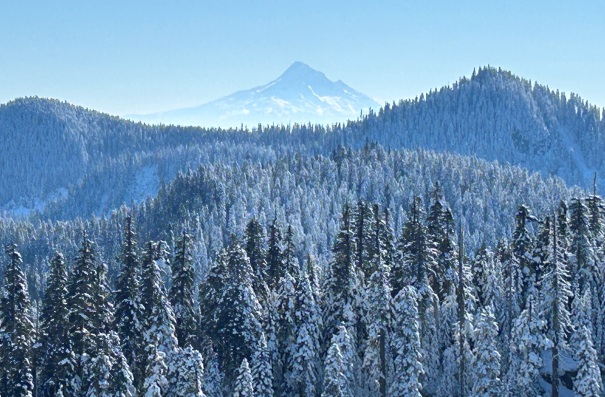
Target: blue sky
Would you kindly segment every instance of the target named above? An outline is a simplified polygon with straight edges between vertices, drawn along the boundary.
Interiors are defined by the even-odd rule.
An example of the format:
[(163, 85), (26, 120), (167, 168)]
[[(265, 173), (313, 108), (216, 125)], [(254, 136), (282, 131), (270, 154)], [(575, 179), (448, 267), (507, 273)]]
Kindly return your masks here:
[(380, 0), (376, 1), (338, 0), (271, 1), (267, 0), (143, 1), (24, 0), (3, 2), (0, 18), (0, 104), (17, 97), (34, 95), (57, 98), (112, 114), (147, 113), (201, 104), (240, 90), (263, 84), (277, 77), (293, 62), (299, 60), (323, 72), (333, 80), (341, 80), (381, 102), (413, 97), (471, 74), (474, 67), (490, 64), (510, 70), (516, 74), (567, 92), (574, 91), (597, 106), (605, 106), (605, 1), (432, 1)]

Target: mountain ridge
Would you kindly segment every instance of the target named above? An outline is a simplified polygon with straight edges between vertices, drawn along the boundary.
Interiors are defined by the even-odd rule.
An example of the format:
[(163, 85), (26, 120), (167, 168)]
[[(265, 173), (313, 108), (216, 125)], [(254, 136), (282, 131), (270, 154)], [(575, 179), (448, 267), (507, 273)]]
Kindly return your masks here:
[(507, 71), (487, 66), (449, 86), (371, 111), (358, 120), (326, 127), (307, 123), (287, 126), (262, 126), (253, 130), (243, 129), (222, 130), (137, 123), (60, 101), (29, 97), (0, 105), (0, 136), (5, 143), (0, 148), (0, 210), (41, 208), (37, 203), (64, 197), (64, 191), (79, 200), (54, 205), (53, 216), (71, 217), (106, 213), (125, 202), (138, 201), (156, 193), (157, 186), (171, 181), (179, 171), (218, 161), (241, 164), (242, 160), (268, 162), (285, 155), (297, 153), (308, 156), (329, 156), (341, 146), (359, 148), (370, 141), (392, 150), (421, 148), (439, 152), (448, 152), (521, 166), (546, 176), (559, 176), (569, 184), (592, 189), (593, 175), (597, 172), (598, 192), (604, 191), (605, 162), (600, 155), (605, 149), (605, 124), (601, 110), (574, 94), (567, 95), (521, 78)]

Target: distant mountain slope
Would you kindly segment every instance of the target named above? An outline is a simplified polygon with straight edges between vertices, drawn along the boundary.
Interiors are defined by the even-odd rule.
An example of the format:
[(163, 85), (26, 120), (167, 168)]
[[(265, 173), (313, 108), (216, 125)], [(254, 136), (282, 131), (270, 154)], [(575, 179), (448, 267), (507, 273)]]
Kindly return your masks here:
[(462, 154), (522, 166), (546, 176), (559, 175), (567, 184), (591, 188), (593, 172), (597, 172), (599, 193), (605, 192), (605, 124), (601, 110), (573, 94), (565, 95), (495, 68), (481, 68), (471, 77), (414, 99), (391, 104), (356, 121), (325, 127), (307, 124), (301, 125), (263, 127), (254, 131), (234, 129), (228, 130), (146, 125), (121, 119), (58, 101), (36, 98), (19, 99), (0, 106), (0, 211), (25, 214), (35, 208), (55, 219), (106, 213), (126, 202), (141, 201), (148, 195), (155, 195), (162, 184), (171, 181), (179, 171), (210, 163), (239, 164), (246, 162), (268, 163), (284, 156), (302, 156), (329, 155), (340, 146), (360, 148), (367, 142), (377, 142), (387, 149), (425, 149)]
[(605, 123), (602, 110), (588, 103), (573, 93), (568, 95), (518, 77), (509, 72), (489, 67), (479, 69), (470, 79), (464, 78), (450, 87), (445, 87), (414, 99), (387, 106), (364, 120), (361, 135), (371, 141), (377, 141), (388, 147), (421, 148), (459, 153), (518, 165), (541, 172), (545, 175), (558, 175), (569, 183), (591, 188), (593, 176), (596, 171), (601, 192), (605, 183)]
[(147, 115), (132, 115), (126, 117), (145, 122), (195, 126), (205, 126), (236, 127), (242, 125), (255, 126), (259, 123), (264, 124), (272, 124), (305, 123), (309, 122), (324, 124), (358, 119), (361, 110), (378, 109), (380, 104), (363, 94), (356, 91), (341, 81), (333, 82), (322, 73), (301, 62), (295, 62), (277, 79), (265, 85), (247, 90), (240, 91), (228, 96), (200, 106)]

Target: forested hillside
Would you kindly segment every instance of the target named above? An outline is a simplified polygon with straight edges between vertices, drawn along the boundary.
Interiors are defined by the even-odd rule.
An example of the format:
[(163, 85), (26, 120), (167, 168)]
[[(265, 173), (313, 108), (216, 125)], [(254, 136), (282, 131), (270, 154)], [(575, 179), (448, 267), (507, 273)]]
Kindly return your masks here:
[(97, 246), (85, 231), (69, 240), (79, 248), (77, 254), (67, 260), (57, 245), (49, 257), (46, 287), (31, 298), (22, 258), (14, 244), (6, 245), (3, 292), (0, 302), (0, 378), (3, 395), (36, 395), (209, 396), (385, 396), (540, 395), (556, 390), (564, 395), (599, 395), (603, 389), (599, 366), (604, 355), (602, 278), (604, 205), (598, 196), (561, 201), (553, 211), (537, 218), (527, 206), (520, 205), (510, 221), (512, 236), (493, 245), (483, 244), (473, 252), (466, 251), (464, 230), (452, 212), (439, 186), (434, 187), (426, 211), (421, 197), (413, 197), (400, 233), (393, 233), (391, 211), (367, 200), (343, 206), (329, 261), (318, 260), (292, 227), (274, 219), (265, 228), (256, 217), (235, 220), (243, 232), (229, 236), (206, 268), (199, 265), (203, 257), (198, 240), (185, 229), (174, 233), (174, 243), (143, 240), (136, 230), (142, 228), (128, 211), (111, 236), (100, 235), (119, 245), (116, 273), (111, 281)]
[[(159, 186), (172, 180), (178, 172), (204, 164), (219, 162), (229, 164), (240, 163), (245, 159), (262, 163), (290, 154), (327, 156), (339, 146), (359, 148), (367, 142), (377, 142), (387, 149), (418, 148), (452, 152), (522, 166), (546, 176), (558, 175), (568, 184), (591, 188), (594, 171), (603, 182), (604, 166), (599, 154), (605, 149), (603, 139), (604, 122), (600, 110), (573, 94), (569, 96), (519, 78), (507, 72), (492, 68), (485, 68), (449, 87), (394, 105), (389, 104), (358, 121), (327, 127), (306, 125), (282, 126), (248, 126), (255, 128), (227, 131), (137, 124), (57, 101), (34, 98), (20, 99), (0, 107), (0, 134), (5, 144), (0, 147), (0, 178), (3, 188), (0, 194), (0, 207), (13, 213), (27, 213), (33, 209), (43, 210), (50, 201), (56, 204), (44, 217), (61, 219), (107, 213), (124, 202), (141, 201), (148, 195), (155, 195)], [(65, 197), (80, 197), (77, 205), (64, 203)]]

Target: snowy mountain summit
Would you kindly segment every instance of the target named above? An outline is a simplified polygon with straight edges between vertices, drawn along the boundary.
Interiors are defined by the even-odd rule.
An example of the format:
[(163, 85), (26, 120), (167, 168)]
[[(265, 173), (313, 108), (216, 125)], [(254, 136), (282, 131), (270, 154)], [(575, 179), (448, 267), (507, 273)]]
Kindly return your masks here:
[(278, 78), (265, 85), (247, 90), (240, 91), (228, 96), (200, 106), (146, 115), (132, 115), (127, 117), (149, 123), (157, 123), (211, 127), (216, 126), (225, 127), (238, 127), (242, 124), (252, 127), (258, 124), (318, 123), (323, 124), (357, 119), (361, 111), (367, 112), (369, 108), (377, 109), (381, 106), (374, 100), (350, 87), (341, 81), (332, 82), (322, 73), (301, 62), (295, 62)]

